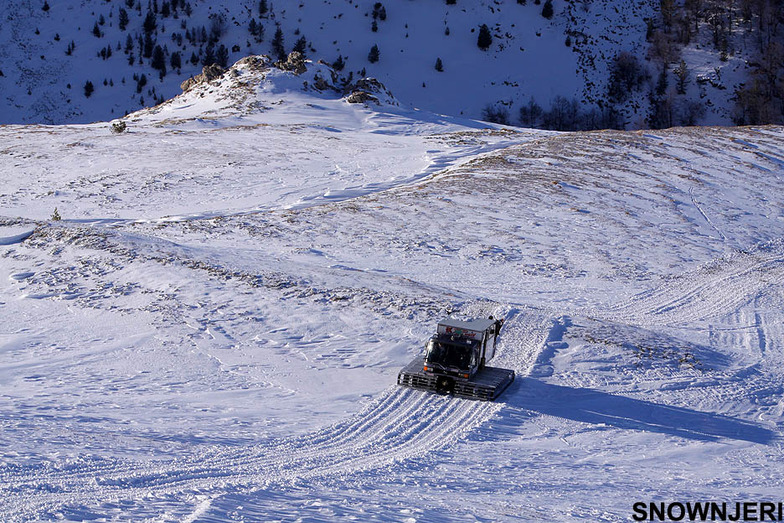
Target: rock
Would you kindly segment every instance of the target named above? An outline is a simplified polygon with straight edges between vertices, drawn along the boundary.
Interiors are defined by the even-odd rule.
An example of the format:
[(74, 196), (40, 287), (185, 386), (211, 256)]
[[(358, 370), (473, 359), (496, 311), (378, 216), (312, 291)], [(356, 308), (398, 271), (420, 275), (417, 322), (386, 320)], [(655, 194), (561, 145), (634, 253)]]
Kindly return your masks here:
[(334, 86), (331, 84), (324, 78), (317, 73), (314, 78), (313, 85), (314, 88), (319, 91), (331, 90), (335, 90)]
[(380, 105), (378, 98), (364, 91), (354, 91), (345, 98), (348, 103), (361, 103), (372, 102), (378, 105)]
[(386, 87), (379, 81), (375, 78), (370, 77), (366, 78), (363, 78), (359, 80), (352, 86), (352, 90), (364, 91), (372, 93), (378, 93), (387, 91)]
[(381, 105), (380, 97), (388, 102), (393, 99), (391, 92), (379, 81), (374, 78), (363, 78), (354, 83), (347, 86), (344, 92), (348, 93), (345, 99), (349, 103), (361, 103), (372, 102), (376, 104)]
[(189, 78), (182, 82), (180, 86), (180, 87), (184, 93), (190, 90), (193, 86), (197, 84), (197, 83), (194, 77), (189, 77)]
[(182, 82), (180, 86), (183, 92), (187, 92), (195, 86), (204, 83), (209, 82), (222, 76), (227, 71), (217, 64), (212, 64), (204, 67), (201, 74), (189, 78)]
[(269, 56), (265, 55), (251, 55), (243, 58), (237, 61), (232, 68), (237, 68), (243, 66), (247, 66), (249, 70), (261, 72), (267, 70), (271, 64), (271, 60)]
[(296, 75), (299, 75), (307, 71), (305, 64), (305, 59), (301, 52), (296, 51), (292, 51), (288, 56), (286, 61), (279, 61), (274, 64), (276, 67), (282, 70), (291, 72)]
[(211, 64), (203, 68), (202, 74), (207, 82), (211, 81), (221, 76), (225, 73), (225, 69), (220, 66), (216, 64)]

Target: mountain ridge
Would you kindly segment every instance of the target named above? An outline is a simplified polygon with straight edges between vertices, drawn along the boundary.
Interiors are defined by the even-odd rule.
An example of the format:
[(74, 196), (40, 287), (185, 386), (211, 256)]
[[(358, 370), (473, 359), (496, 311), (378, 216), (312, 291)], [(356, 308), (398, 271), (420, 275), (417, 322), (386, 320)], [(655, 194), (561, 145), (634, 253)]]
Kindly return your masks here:
[[(46, 10), (34, 0), (10, 0), (0, 10), (4, 22), (0, 36), (0, 100), (4, 106), (2, 123), (79, 123), (116, 118), (175, 96), (182, 81), (199, 73), (206, 60), (223, 60), (225, 67), (247, 55), (275, 54), (297, 47), (310, 59), (337, 65), (347, 82), (370, 75), (385, 83), (402, 103), (438, 113), (527, 125), (517, 114), (529, 104), (537, 111), (579, 112), (582, 127), (646, 127), (651, 107), (646, 85), (654, 83), (657, 69), (647, 62), (651, 46), (647, 39), (651, 22), (662, 16), (656, 0), (620, 4), (606, 0), (552, 2), (553, 16), (546, 19), (538, 2), (505, 2), (485, 0), (451, 5), (435, 0), (389, 4), (367, 0), (336, 0), (271, 5), (263, 16), (258, 1), (242, 0), (216, 7), (203, 0), (157, 2), (87, 0), (78, 6), (53, 3)], [(745, 78), (743, 53), (721, 62), (707, 44), (695, 43), (685, 55), (689, 82), (683, 95), (673, 95), (672, 123), (731, 124), (733, 91)], [(622, 52), (633, 55), (648, 77), (608, 114), (607, 92), (616, 58)], [(564, 129), (576, 124), (558, 112), (553, 120), (533, 124)], [(485, 51), (477, 47), (477, 34), (483, 24), (488, 27), (493, 41)], [(379, 49), (379, 60), (371, 63), (368, 53), (374, 45)], [(128, 22), (120, 29), (120, 9), (127, 13)], [(667, 73), (675, 84), (674, 65)], [(712, 78), (711, 82), (698, 83), (698, 77)], [(280, 27), (281, 41), (276, 43), (275, 32)], [(86, 96), (87, 81), (93, 90)], [(172, 66), (175, 53), (179, 67)]]

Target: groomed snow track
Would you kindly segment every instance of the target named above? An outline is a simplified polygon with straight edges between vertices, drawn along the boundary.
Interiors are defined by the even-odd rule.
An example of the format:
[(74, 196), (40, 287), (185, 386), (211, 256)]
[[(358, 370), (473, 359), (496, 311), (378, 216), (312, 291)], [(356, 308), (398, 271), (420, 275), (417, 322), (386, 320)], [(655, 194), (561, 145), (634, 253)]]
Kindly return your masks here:
[(694, 271), (677, 277), (659, 287), (632, 297), (609, 311), (609, 315), (615, 320), (640, 325), (678, 325), (691, 322), (698, 322), (733, 312), (770, 287), (779, 285), (784, 282), (784, 241), (778, 240), (754, 248), (748, 251), (739, 251), (713, 261)]
[[(80, 458), (53, 466), (42, 464), (0, 466), (0, 496), (5, 500), (0, 509), (0, 519), (7, 521), (54, 518), (71, 513), (83, 514), (86, 509), (111, 512), (112, 507), (133, 503), (135, 515), (144, 510), (135, 504), (155, 506), (156, 500), (170, 507), (185, 507), (183, 514), (172, 514), (174, 519), (182, 518), (192, 503), (207, 496), (220, 496), (229, 487), (248, 491), (332, 476), (344, 476), (359, 472), (377, 469), (451, 447), (492, 418), (503, 406), (502, 402), (469, 401), (396, 386), (392, 386), (362, 410), (345, 420), (306, 435), (261, 441), (255, 445), (239, 449), (229, 445), (215, 445), (191, 457), (169, 461), (140, 462), (120, 459)], [(518, 311), (507, 322), (500, 352), (514, 351), (507, 360), (519, 364), (518, 371), (526, 374), (542, 349), (553, 322), (539, 310)], [(93, 503), (99, 500), (100, 507), (96, 508)]]
[(342, 475), (379, 468), (450, 446), (490, 418), (501, 406), (497, 404), (465, 401), (394, 387), (358, 414), (345, 421), (305, 436), (275, 441), (265, 441), (246, 449), (215, 448), (203, 455), (173, 462), (153, 462), (145, 464), (112, 460), (81, 460), (57, 471), (38, 466), (6, 468), (0, 472), (3, 484), (0, 493), (6, 501), (0, 512), (4, 521), (26, 520), (31, 517), (54, 517), (57, 512), (76, 510), (83, 503), (89, 505), (89, 500), (103, 500), (104, 504), (126, 500), (179, 497), (189, 498), (197, 493), (208, 493), (229, 486), (252, 489), (334, 475)]

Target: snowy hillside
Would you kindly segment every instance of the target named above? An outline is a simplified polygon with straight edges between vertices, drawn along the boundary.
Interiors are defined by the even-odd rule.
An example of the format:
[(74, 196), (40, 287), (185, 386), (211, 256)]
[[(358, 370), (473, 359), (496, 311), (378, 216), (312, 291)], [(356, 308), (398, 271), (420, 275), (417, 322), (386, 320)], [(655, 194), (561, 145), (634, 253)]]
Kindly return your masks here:
[[(125, 133), (111, 133), (109, 124), (0, 127), (3, 174), (0, 201), (0, 520), (272, 521), (629, 521), (634, 501), (779, 502), (783, 485), (784, 299), (784, 129), (777, 127), (681, 129), (652, 132), (558, 133), (516, 130), (409, 109), (389, 99), (351, 105), (338, 93), (312, 89), (319, 65), (295, 77), (251, 60), (155, 109), (129, 115)], [(397, 371), (417, 355), (439, 319), (447, 315), (505, 317), (496, 363), (519, 377), (497, 402), (474, 402), (396, 387)]]
[[(224, 67), (250, 54), (276, 54), (275, 33), (280, 28), (279, 48), (287, 53), (298, 45), (310, 59), (343, 64), (340, 74), (353, 80), (366, 76), (378, 77), (405, 104), (435, 113), (486, 119), (490, 117), (529, 127), (568, 128), (649, 127), (651, 96), (660, 65), (650, 61), (649, 24), (660, 17), (659, 1), (617, 2), (609, 0), (502, 1), (488, 0), (450, 4), (441, 0), (378, 2), (371, 0), (328, 0), (309, 2), (242, 0), (226, 2), (156, 0), (152, 2), (89, 0), (78, 2), (11, 0), (0, 4), (0, 123), (81, 123), (112, 119), (175, 96), (184, 80), (199, 73), (206, 61), (224, 61)], [(683, 54), (688, 89), (676, 96), (673, 87), (666, 102), (668, 117), (656, 122), (663, 127), (681, 124), (731, 124), (735, 89), (747, 79), (747, 62), (754, 59), (751, 43), (739, 45), (729, 59), (719, 60), (719, 52), (704, 39), (697, 38)], [(642, 65), (641, 83), (609, 115), (608, 84), (612, 80), (614, 62), (620, 53), (629, 53)], [(539, 111), (556, 111), (551, 117), (522, 118), (520, 111), (531, 104)], [(679, 55), (667, 57), (669, 84), (674, 87)], [(488, 26), (490, 41), (484, 50), (477, 45), (482, 25)], [(378, 48), (378, 61), (370, 61), (372, 47)], [(552, 6), (552, 16), (543, 16), (547, 4)]]

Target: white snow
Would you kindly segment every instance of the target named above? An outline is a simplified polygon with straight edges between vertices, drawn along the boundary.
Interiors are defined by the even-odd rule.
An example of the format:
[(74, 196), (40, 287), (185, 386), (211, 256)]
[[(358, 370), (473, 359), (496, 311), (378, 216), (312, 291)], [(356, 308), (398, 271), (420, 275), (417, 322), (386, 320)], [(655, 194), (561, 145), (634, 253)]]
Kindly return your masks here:
[[(336, 95), (299, 90), (302, 78), (240, 70), (238, 76), (199, 88), (156, 109), (131, 115), (126, 133), (112, 135), (109, 124), (0, 127), (0, 498), (0, 520), (181, 521), (279, 520), (472, 521), (478, 520), (629, 521), (634, 501), (780, 501), (784, 463), (782, 284), (784, 277), (784, 130), (779, 127), (680, 129), (646, 133), (600, 132), (567, 134), (508, 129), (390, 105), (350, 105)], [(439, 320), (450, 313), (458, 317), (506, 317), (495, 365), (516, 370), (518, 379), (496, 403), (474, 402), (396, 387), (396, 373), (418, 353)], [(63, 220), (49, 221), (56, 207)]]

